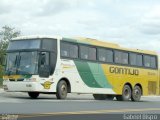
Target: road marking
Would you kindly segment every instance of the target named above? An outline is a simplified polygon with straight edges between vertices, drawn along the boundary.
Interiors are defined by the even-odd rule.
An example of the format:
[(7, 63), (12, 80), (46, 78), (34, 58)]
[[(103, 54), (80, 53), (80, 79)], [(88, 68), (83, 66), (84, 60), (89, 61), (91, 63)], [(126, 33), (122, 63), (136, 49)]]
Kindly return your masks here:
[(82, 115), (87, 114), (99, 114), (112, 113), (116, 113), (131, 112), (138, 112), (153, 111), (160, 111), (160, 108), (143, 108), (139, 109), (120, 109), (106, 110), (102, 110), (88, 111), (83, 111), (69, 112), (59, 112), (47, 113), (43, 113), (31, 115), (19, 115), (19, 118), (23, 118), (34, 117), (43, 117), (47, 116), (62, 115), (80, 115), (84, 114)]
[(7, 99), (2, 99), (1, 98), (0, 103), (25, 103), (22, 101), (17, 99), (13, 99), (5, 100)]

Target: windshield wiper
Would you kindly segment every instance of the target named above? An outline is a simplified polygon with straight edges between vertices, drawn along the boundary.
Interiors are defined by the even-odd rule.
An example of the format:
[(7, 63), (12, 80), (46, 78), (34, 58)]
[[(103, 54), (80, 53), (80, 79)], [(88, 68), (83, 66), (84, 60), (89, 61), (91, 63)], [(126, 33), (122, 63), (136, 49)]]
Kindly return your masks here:
[(16, 71), (11, 70), (7, 69), (9, 70), (6, 70), (5, 74), (7, 74), (9, 76), (14, 73), (16, 73)]

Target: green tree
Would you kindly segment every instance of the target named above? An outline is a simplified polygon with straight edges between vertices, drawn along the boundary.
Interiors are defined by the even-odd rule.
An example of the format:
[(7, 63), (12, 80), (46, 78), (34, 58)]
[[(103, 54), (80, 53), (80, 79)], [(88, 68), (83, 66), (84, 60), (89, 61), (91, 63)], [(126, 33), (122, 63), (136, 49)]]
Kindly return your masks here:
[(0, 51), (3, 52), (1, 51), (6, 51), (8, 44), (11, 39), (20, 35), (20, 31), (15, 30), (15, 28), (12, 28), (8, 26), (6, 26), (2, 27), (2, 29), (0, 31)]
[(4, 58), (3, 59), (4, 55), (5, 53), (6, 55), (6, 50), (8, 46), (8, 45), (9, 42), (12, 38), (17, 37), (21, 34), (21, 32), (17, 30), (16, 29), (5, 25), (6, 26), (3, 26), (0, 30), (0, 83), (1, 81), (1, 80), (3, 73), (2, 61)]

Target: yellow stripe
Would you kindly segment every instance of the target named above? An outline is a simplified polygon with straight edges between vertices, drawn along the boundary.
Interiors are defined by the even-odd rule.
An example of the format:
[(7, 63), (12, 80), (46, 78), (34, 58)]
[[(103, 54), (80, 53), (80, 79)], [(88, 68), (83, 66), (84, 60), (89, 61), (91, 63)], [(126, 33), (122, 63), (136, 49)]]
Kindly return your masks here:
[(3, 76), (3, 79), (18, 79), (23, 77), (20, 75), (11, 75), (9, 76)]
[(147, 111), (160, 111), (160, 108), (143, 108), (139, 109), (119, 109), (113, 110), (115, 109), (111, 110), (102, 110), (88, 111), (83, 111), (69, 112), (59, 112), (47, 113), (43, 113), (31, 115), (19, 115), (19, 118), (23, 118), (34, 117), (40, 117), (45, 116), (43, 117), (47, 116), (62, 115), (74, 115), (89, 114), (99, 114), (112, 113), (116, 113), (131, 112), (140, 112), (144, 111), (142, 112)]

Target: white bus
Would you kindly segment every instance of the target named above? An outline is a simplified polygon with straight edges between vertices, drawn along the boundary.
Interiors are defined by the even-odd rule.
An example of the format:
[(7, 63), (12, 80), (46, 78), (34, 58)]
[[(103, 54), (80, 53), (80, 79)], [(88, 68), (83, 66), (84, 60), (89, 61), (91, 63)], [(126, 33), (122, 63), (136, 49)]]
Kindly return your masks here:
[(67, 93), (93, 94), (94, 98), (100, 100), (104, 99), (108, 99), (112, 100), (115, 96), (119, 100), (125, 100), (139, 101), (142, 95), (158, 95), (159, 93), (158, 61), (157, 54), (151, 51), (136, 50), (123, 48), (116, 44), (105, 42), (99, 41), (94, 39), (84, 38), (64, 38), (60, 37), (38, 36), (30, 36), (26, 37), (21, 37), (15, 38), (10, 41), (7, 51), (6, 69), (5, 74), (3, 78), (4, 79), (3, 86), (5, 91), (20, 92), (28, 92), (28, 95), (32, 98), (37, 98), (40, 93), (56, 94), (57, 99), (64, 99), (67, 97)]

